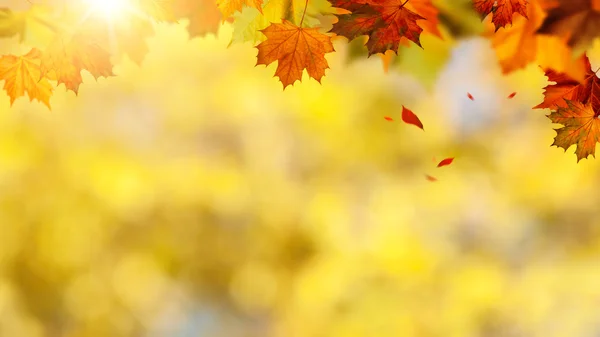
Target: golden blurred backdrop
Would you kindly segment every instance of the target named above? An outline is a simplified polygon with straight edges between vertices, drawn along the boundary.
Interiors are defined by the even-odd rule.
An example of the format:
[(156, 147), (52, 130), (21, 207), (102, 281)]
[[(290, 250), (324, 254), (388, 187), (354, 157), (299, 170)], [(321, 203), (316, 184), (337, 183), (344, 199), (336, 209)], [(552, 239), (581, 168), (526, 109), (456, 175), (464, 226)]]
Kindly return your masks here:
[[(349, 61), (346, 40), (335, 40), (336, 53), (326, 55), (331, 67), (321, 85), (307, 77), (284, 91), (273, 75), (276, 65), (254, 67), (256, 51), (250, 44), (228, 44), (233, 28), (225, 23), (217, 36), (189, 39), (184, 25), (159, 25), (156, 36), (148, 40), (150, 52), (140, 67), (126, 58), (115, 66), (116, 77), (96, 81), (87, 73), (78, 96), (59, 88), (52, 98), (52, 110), (23, 98), (10, 105), (6, 94), (0, 96), (0, 337), (216, 336), (237, 337), (493, 336), (589, 337), (600, 336), (600, 169), (593, 157), (576, 164), (575, 154), (552, 147), (553, 127), (543, 111), (530, 109), (541, 101), (546, 78), (536, 65), (502, 77), (489, 41), (477, 37), (453, 42), (423, 35), (423, 51), (411, 45), (398, 66), (385, 74), (379, 57)], [(399, 122), (402, 104), (417, 113), (426, 130)], [(431, 72), (418, 60), (429, 51), (437, 68)], [(451, 166), (435, 168), (439, 159), (457, 157)], [(425, 174), (434, 175), (439, 181), (427, 182)]]

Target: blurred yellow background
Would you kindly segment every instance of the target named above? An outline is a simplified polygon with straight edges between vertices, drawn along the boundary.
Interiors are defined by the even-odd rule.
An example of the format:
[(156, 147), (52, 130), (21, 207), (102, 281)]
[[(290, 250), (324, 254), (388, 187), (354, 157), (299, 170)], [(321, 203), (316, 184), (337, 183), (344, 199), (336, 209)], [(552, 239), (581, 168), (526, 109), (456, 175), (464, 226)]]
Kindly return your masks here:
[[(591, 157), (577, 164), (573, 147), (566, 153), (550, 145), (555, 134), (545, 111), (530, 109), (541, 101), (546, 78), (535, 64), (503, 78), (489, 41), (480, 38), (452, 41), (423, 36), (423, 51), (412, 45), (399, 66), (385, 75), (379, 57), (349, 61), (347, 41), (335, 39), (336, 53), (326, 55), (330, 66), (321, 85), (307, 77), (285, 90), (273, 75), (276, 65), (254, 67), (257, 51), (249, 44), (228, 45), (233, 28), (225, 23), (217, 36), (189, 39), (184, 24), (159, 26), (142, 67), (125, 58), (115, 66), (116, 77), (96, 81), (86, 72), (78, 97), (59, 86), (51, 101), (52, 110), (22, 97), (10, 109), (8, 96), (0, 94), (0, 337), (216, 336), (238, 337), (493, 336), (588, 337), (600, 336), (600, 163)], [(414, 61), (431, 50), (437, 50), (439, 71), (431, 75)], [(399, 122), (402, 104), (414, 111), (425, 125), (425, 131)], [(434, 168), (444, 157), (457, 157), (452, 166)], [(425, 180), (425, 173), (439, 178), (438, 183)], [(2, 52), (15, 47), (5, 43)]]

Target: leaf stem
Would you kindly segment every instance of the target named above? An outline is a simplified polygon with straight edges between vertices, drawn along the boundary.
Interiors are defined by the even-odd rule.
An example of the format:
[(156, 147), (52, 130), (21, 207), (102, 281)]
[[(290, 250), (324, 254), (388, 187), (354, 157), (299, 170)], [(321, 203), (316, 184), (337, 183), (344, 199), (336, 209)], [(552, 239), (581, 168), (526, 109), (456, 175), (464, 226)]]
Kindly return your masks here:
[(405, 2), (401, 4), (399, 8), (402, 9), (409, 1), (410, 0), (406, 0)]
[(303, 20), (305, 16), (309, 0), (306, 0), (305, 6), (301, 20), (299, 24), (299, 27), (302, 27)]

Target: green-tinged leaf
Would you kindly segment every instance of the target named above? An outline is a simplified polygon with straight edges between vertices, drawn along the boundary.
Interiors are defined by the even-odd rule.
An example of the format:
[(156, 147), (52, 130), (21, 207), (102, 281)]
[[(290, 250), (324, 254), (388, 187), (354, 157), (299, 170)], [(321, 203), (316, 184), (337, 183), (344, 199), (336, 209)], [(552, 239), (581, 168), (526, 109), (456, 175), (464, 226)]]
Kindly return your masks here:
[[(259, 31), (266, 28), (271, 23), (278, 23), (285, 19), (297, 25), (300, 23), (306, 2), (303, 0), (268, 0), (262, 9), (263, 13), (262, 16), (256, 8), (245, 7), (242, 12), (234, 14), (234, 31), (230, 44), (235, 43), (251, 42), (254, 44), (265, 40), (265, 36)], [(331, 5), (327, 0), (310, 0), (308, 5), (304, 19), (302, 23), (302, 27), (313, 27), (318, 26), (320, 22), (317, 16), (333, 12)]]
[(0, 7), (0, 37), (12, 37), (17, 36), (21, 43), (26, 42), (31, 45), (42, 45), (47, 43), (54, 35), (57, 29), (54, 23), (55, 18), (52, 17), (52, 10), (47, 7), (36, 5), (32, 5), (28, 10), (16, 11), (4, 7)]

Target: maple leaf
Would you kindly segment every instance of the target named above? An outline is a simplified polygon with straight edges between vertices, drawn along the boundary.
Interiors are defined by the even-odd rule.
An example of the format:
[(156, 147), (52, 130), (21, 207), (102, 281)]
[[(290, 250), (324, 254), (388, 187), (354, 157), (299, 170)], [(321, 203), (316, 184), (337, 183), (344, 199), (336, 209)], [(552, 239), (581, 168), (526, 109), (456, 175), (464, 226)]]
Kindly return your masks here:
[(119, 20), (109, 23), (101, 17), (88, 17), (77, 29), (78, 34), (87, 37), (112, 55), (119, 57), (123, 54), (127, 54), (131, 60), (140, 65), (149, 50), (145, 40), (154, 33), (153, 22), (138, 15), (128, 15), (126, 20)]
[(31, 47), (40, 47), (45, 45), (56, 33), (58, 29), (58, 25), (53, 20), (52, 13), (52, 9), (48, 7), (37, 5), (30, 5), (27, 9), (16, 11), (6, 8), (0, 7), (0, 37), (10, 37), (17, 36), (20, 43), (25, 43)]
[(281, 23), (274, 23), (260, 31), (268, 38), (255, 47), (258, 48), (257, 65), (262, 64), (267, 65), (278, 60), (278, 65), (275, 76), (278, 76), (283, 84), (284, 88), (292, 84), (297, 80), (301, 80), (303, 70), (306, 69), (309, 75), (320, 83), (325, 70), (329, 68), (328, 64), (324, 56), (327, 53), (334, 51), (330, 36), (320, 33), (317, 28), (302, 28), (297, 26), (284, 19)]
[(77, 94), (79, 86), (82, 82), (81, 71), (86, 70), (92, 74), (95, 78), (113, 76), (112, 67), (109, 53), (104, 50), (100, 46), (84, 36), (77, 35), (65, 43), (62, 38), (58, 37), (55, 40), (46, 50), (41, 58), (40, 70), (42, 78), (51, 71), (59, 84), (64, 83), (66, 88), (73, 91)]
[(600, 120), (597, 112), (593, 109), (591, 101), (584, 105), (582, 102), (576, 101), (566, 100), (566, 107), (560, 107), (547, 116), (554, 123), (561, 124), (565, 126), (555, 130), (557, 134), (552, 145), (563, 148), (565, 151), (572, 145), (576, 145), (577, 162), (591, 155), (595, 157), (595, 147), (597, 142), (600, 141)]
[(546, 70), (546, 75), (549, 81), (555, 82), (555, 84), (549, 85), (544, 88), (544, 101), (533, 108), (535, 109), (567, 107), (566, 100), (578, 101), (583, 104), (590, 103), (594, 111), (600, 111), (600, 80), (594, 71), (592, 71), (590, 62), (587, 56), (585, 54), (581, 57), (586, 69), (585, 78), (582, 82), (576, 80), (564, 73), (560, 73), (550, 69)]
[(177, 22), (174, 12), (174, 0), (137, 0), (137, 7), (150, 16), (159, 22)]
[[(523, 68), (532, 63), (538, 64), (543, 68), (550, 68), (561, 71), (578, 80), (584, 80), (584, 64), (578, 59), (573, 61), (571, 48), (563, 41), (557, 37), (549, 35), (541, 35), (536, 33), (546, 16), (545, 10), (553, 4), (543, 0), (530, 0), (527, 9), (527, 18), (518, 15), (511, 26), (496, 32), (490, 32), (486, 34), (492, 39), (492, 44), (497, 54), (498, 60), (504, 74)], [(552, 49), (551, 53), (543, 52)]]
[(262, 0), (216, 0), (217, 5), (222, 14), (224, 18), (227, 18), (234, 14), (237, 11), (241, 12), (244, 6), (244, 5), (255, 8), (262, 13)]
[[(369, 38), (366, 45), (370, 56), (377, 53), (384, 53), (388, 50), (393, 50), (396, 54), (402, 38), (406, 38), (421, 47), (420, 36), (423, 28), (417, 24), (417, 20), (426, 20), (426, 18), (408, 8), (409, 0), (330, 0), (333, 6), (347, 10), (352, 13), (337, 15), (338, 19), (330, 31), (338, 35), (344, 36), (351, 40), (366, 34)], [(420, 0), (414, 2), (419, 2), (421, 10), (434, 7), (429, 1)], [(436, 11), (430, 11), (428, 13), (437, 15)]]
[(221, 13), (213, 0), (174, 0), (174, 13), (177, 18), (185, 18), (189, 20), (189, 24), (187, 29), (191, 37), (200, 36), (210, 32), (215, 33), (219, 26), (222, 19)]
[(527, 0), (473, 0), (474, 8), (478, 12), (484, 17), (492, 13), (492, 22), (495, 26), (495, 30), (497, 31), (501, 28), (512, 23), (513, 14), (518, 13), (527, 19)]
[(280, 23), (283, 18), (297, 25), (303, 19), (303, 27), (315, 27), (322, 23), (315, 17), (324, 14), (329, 14), (333, 13), (333, 9), (327, 0), (310, 0), (307, 5), (305, 0), (267, 0), (262, 8), (262, 15), (256, 8), (248, 7), (244, 8), (241, 13), (235, 13), (233, 22), (234, 28), (230, 44), (249, 41), (254, 44), (264, 41), (265, 37), (260, 31), (272, 23)]
[(548, 12), (548, 14), (543, 23), (537, 32), (541, 34), (551, 34), (566, 39), (567, 43), (577, 51), (583, 50), (590, 46), (593, 40), (600, 35), (600, 0), (555, 0), (551, 2), (555, 5)]
[(10, 97), (11, 106), (17, 98), (24, 96), (27, 91), (31, 102), (35, 99), (41, 102), (50, 108), (49, 100), (52, 93), (52, 87), (47, 78), (41, 77), (40, 64), (42, 53), (39, 49), (33, 48), (26, 54), (21, 56), (7, 55), (0, 56), (0, 80), (5, 80), (4, 89)]

